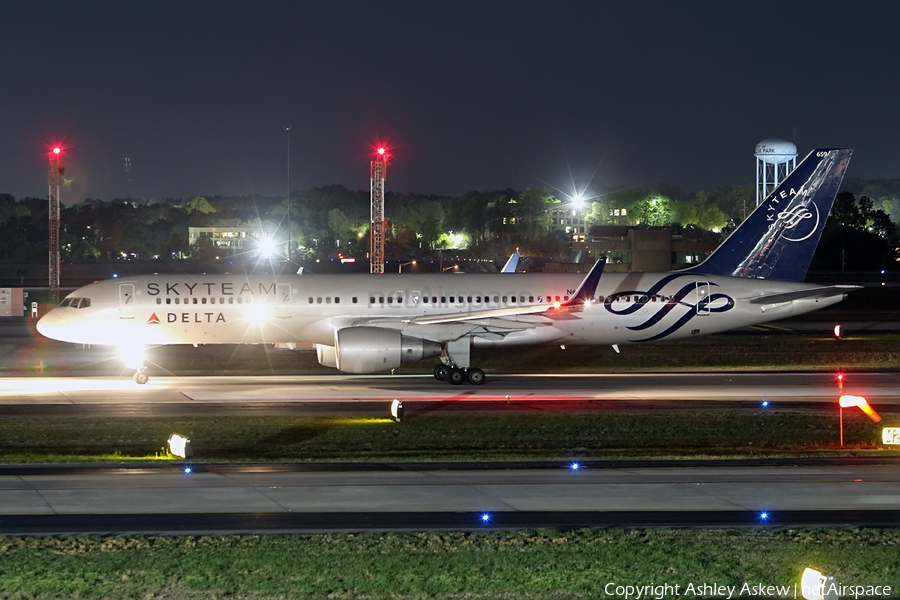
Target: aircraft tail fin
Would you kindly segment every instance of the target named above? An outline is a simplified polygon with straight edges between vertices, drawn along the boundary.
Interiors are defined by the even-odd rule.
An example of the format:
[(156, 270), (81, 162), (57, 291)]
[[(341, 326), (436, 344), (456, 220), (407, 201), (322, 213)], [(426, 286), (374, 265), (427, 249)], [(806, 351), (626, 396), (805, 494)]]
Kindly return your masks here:
[(815, 149), (788, 176), (704, 262), (685, 271), (703, 274), (792, 281), (803, 281), (845, 173), (852, 153), (851, 149)]

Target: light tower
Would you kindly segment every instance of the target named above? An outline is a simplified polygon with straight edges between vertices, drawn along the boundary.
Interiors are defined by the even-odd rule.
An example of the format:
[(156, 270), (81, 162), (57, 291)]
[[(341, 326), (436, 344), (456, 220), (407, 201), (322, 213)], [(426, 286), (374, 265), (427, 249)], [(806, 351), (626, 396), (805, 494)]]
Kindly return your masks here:
[(60, 293), (60, 206), (59, 202), (60, 176), (64, 171), (60, 163), (61, 153), (61, 148), (57, 146), (49, 153), (49, 285), (50, 295), (49, 300), (51, 307), (58, 306)]
[(796, 166), (797, 150), (793, 143), (775, 139), (766, 139), (756, 145), (755, 153), (756, 161), (756, 205), (758, 206), (778, 184), (782, 182)]
[(126, 193), (126, 200), (130, 200), (130, 193), (129, 188), (131, 180), (131, 173), (132, 165), (130, 157), (126, 157), (124, 164), (124, 177)]
[(370, 170), (371, 183), (370, 218), (370, 273), (384, 273), (384, 231), (385, 227), (384, 208), (384, 184), (386, 173), (386, 167), (389, 159), (389, 155), (384, 147), (378, 147), (375, 159), (371, 161)]

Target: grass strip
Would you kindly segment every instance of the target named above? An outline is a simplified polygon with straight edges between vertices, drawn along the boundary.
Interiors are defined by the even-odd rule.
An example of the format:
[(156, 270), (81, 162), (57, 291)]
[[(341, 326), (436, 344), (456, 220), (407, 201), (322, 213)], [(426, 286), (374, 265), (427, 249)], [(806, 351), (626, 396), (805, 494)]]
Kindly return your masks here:
[[(580, 530), (570, 531), (545, 530), (462, 533), (411, 533), (269, 536), (148, 537), (0, 538), (0, 597), (17, 599), (34, 598), (318, 598), (414, 599), (419, 598), (590, 598), (625, 597), (617, 586), (679, 585), (679, 593), (664, 594), (669, 598), (721, 597), (698, 587), (705, 585), (734, 586), (734, 597), (792, 597), (804, 567), (811, 566), (832, 572), (842, 586), (891, 586), (891, 592), (878, 598), (900, 598), (900, 529), (754, 530)], [(753, 593), (755, 586), (777, 586), (788, 590), (784, 593)]]
[(420, 414), (398, 424), (387, 419), (272, 416), (223, 417), (82, 417), (76, 418), (8, 417), (0, 419), (0, 463), (71, 462), (165, 458), (165, 442), (172, 432), (191, 438), (197, 462), (471, 460), (657, 458), (876, 455), (898, 455), (880, 445), (881, 426), (900, 425), (900, 407), (879, 407), (883, 421), (875, 425), (859, 411), (844, 411), (844, 448), (839, 446), (839, 420), (834, 411), (776, 409), (735, 409), (711, 411), (676, 409), (649, 411), (542, 412), (519, 414)]

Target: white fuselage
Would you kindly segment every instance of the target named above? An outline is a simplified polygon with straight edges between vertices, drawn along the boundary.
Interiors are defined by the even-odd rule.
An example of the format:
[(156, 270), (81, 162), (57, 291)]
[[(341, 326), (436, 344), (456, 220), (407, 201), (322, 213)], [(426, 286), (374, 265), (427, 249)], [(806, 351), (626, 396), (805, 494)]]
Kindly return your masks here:
[[(333, 345), (337, 329), (362, 325), (402, 330), (404, 335), (442, 342), (470, 335), (476, 346), (504, 346), (547, 343), (574, 344), (623, 344), (709, 334), (804, 313), (839, 302), (844, 296), (802, 299), (767, 305), (746, 301), (763, 293), (780, 293), (812, 288), (809, 284), (672, 272), (668, 273), (603, 273), (592, 302), (582, 310), (468, 319), (465, 315), (495, 309), (518, 308), (562, 302), (575, 293), (583, 274), (288, 275), (276, 276), (204, 275), (156, 275), (98, 282), (82, 287), (39, 321), (38, 330), (48, 337), (73, 343), (111, 345), (293, 343)], [(438, 315), (459, 315), (453, 323), (415, 324), (412, 319)]]

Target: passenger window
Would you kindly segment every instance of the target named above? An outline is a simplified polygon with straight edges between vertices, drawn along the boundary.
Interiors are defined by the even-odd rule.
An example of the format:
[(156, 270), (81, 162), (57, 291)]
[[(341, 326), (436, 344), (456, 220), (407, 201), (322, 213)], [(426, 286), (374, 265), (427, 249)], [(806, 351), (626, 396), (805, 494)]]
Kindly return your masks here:
[(358, 297), (352, 297), (352, 303), (357, 304), (358, 302)]
[[(493, 302), (496, 303), (500, 302), (499, 301), (499, 297), (498, 296), (494, 296), (493, 298)], [(505, 302), (505, 299), (504, 300)]]
[(422, 299), (423, 303), (428, 303), (429, 301), (429, 297), (425, 296), (424, 295)]
[(396, 297), (396, 301), (398, 304), (402, 304), (403, 300), (403, 294), (399, 293), (398, 293)]
[(470, 296), (469, 295), (466, 299), (466, 300), (468, 303), (472, 303), (472, 297)]
[(393, 296), (388, 296), (387, 298), (387, 302), (388, 304), (392, 304), (393, 302)]
[(534, 296), (529, 296), (528, 300), (530, 304), (534, 302)]
[(313, 297), (308, 297), (308, 302), (309, 304), (313, 304), (314, 300), (313, 301)]
[(441, 297), (441, 304), (446, 304), (446, 297)]
[(331, 297), (326, 297), (325, 299), (327, 304), (330, 304), (331, 302)]
[(379, 297), (379, 304), (382, 304), (382, 306), (385, 302), (384, 297)]
[(340, 303), (340, 297), (335, 297), (334, 302), (336, 303), (334, 304)]
[(195, 297), (191, 300), (193, 300), (193, 304), (198, 304), (198, 298)]
[(162, 298), (156, 298), (156, 302), (158, 305), (162, 303)]
[(322, 302), (322, 297), (317, 297), (316, 299), (316, 303), (319, 304), (323, 303)]
[(202, 305), (207, 303), (207, 299), (208, 298), (204, 297), (201, 300)]
[(234, 304), (234, 298), (230, 297), (228, 299), (228, 304)]
[(567, 295), (565, 296), (564, 297), (564, 301), (567, 301), (571, 298)]

